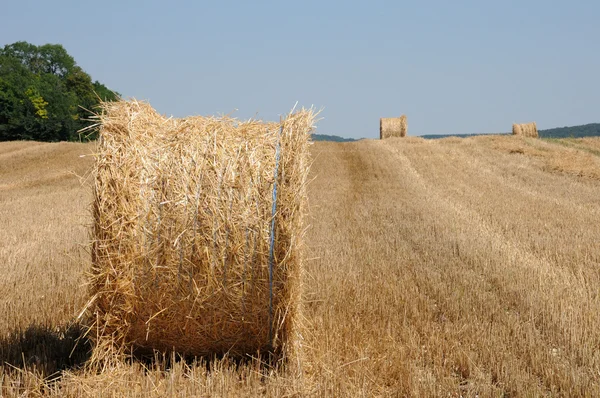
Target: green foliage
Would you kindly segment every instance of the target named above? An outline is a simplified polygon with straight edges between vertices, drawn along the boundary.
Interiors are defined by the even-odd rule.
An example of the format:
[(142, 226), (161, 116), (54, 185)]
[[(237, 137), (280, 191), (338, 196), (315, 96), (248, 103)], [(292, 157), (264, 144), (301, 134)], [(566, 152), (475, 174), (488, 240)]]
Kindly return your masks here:
[[(88, 125), (87, 119), (101, 101), (113, 101), (118, 99), (119, 95), (97, 81), (93, 82), (90, 76), (77, 65), (75, 61), (60, 44), (47, 44), (38, 46), (25, 42), (17, 42), (0, 48), (0, 141), (11, 140), (39, 140), (46, 141), (79, 140), (78, 131)], [(87, 136), (88, 140), (95, 136)]]
[(104, 85), (97, 81), (94, 81), (93, 86), (94, 91), (99, 98), (103, 101), (115, 101), (119, 99), (120, 95), (119, 93), (112, 91), (109, 89)]
[(48, 104), (39, 93), (35, 88), (31, 87), (26, 90), (25, 93), (36, 110), (36, 115), (43, 119), (48, 119), (48, 112), (46, 108)]

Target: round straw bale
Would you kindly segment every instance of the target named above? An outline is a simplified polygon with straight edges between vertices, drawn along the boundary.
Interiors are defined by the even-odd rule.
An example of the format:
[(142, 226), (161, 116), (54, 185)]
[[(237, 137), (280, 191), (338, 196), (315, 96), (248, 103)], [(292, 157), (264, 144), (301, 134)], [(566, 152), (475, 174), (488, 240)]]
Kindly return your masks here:
[(533, 123), (513, 124), (512, 134), (515, 135), (519, 135), (527, 137), (537, 138), (539, 136), (538, 133), (537, 127), (535, 122), (531, 122)]
[(392, 137), (405, 137), (407, 134), (407, 119), (405, 115), (400, 116), (402, 117), (396, 118), (380, 118), (380, 139)]
[[(226, 117), (163, 118), (147, 102), (106, 102), (100, 118), (100, 137), (95, 170), (90, 314), (95, 322), (91, 335), (95, 342), (95, 357), (105, 352), (134, 349), (142, 353), (156, 350), (197, 356), (212, 354), (244, 355), (258, 352), (288, 353), (294, 350), (299, 308), (302, 259), (300, 251), (306, 202), (306, 185), (309, 161), (309, 139), (314, 120), (313, 110), (303, 110), (289, 115), (279, 123), (265, 123), (253, 120), (242, 122)], [(276, 201), (276, 214), (271, 215)]]

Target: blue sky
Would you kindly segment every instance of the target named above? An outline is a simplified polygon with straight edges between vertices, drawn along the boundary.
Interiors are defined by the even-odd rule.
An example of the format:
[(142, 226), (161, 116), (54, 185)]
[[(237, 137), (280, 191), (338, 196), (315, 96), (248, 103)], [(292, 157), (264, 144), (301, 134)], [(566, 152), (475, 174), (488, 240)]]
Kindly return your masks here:
[(142, 2), (105, 0), (101, 2), (49, 1), (5, 1), (0, 8), (0, 46), (23, 40), (36, 44), (61, 43), (86, 72), (125, 96), (148, 100), (161, 113), (180, 117), (185, 115), (231, 113), (240, 118), (276, 119), (296, 104), (324, 108), (317, 132), (348, 137), (378, 138), (379, 118), (408, 115), (409, 135), (508, 132), (513, 122), (537, 121), (539, 129), (600, 122), (600, 1), (547, 2), (543, 1), (411, 1), (301, 1)]

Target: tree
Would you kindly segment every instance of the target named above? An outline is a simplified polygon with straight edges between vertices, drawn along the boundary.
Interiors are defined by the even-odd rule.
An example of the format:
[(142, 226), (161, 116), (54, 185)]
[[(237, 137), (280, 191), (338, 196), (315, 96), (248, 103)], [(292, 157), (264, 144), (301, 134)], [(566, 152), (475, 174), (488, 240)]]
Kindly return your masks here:
[(0, 55), (4, 55), (18, 60), (28, 69), (33, 73), (38, 74), (44, 74), (49, 73), (54, 74), (60, 77), (65, 77), (72, 71), (76, 64), (74, 60), (60, 44), (46, 44), (39, 47), (29, 43), (22, 41), (5, 46), (0, 52)]
[(41, 65), (44, 73), (48, 73), (56, 75), (62, 78), (66, 77), (73, 72), (75, 68), (84, 73), (76, 64), (74, 58), (70, 56), (62, 46), (57, 44), (46, 44), (38, 48), (39, 57), (41, 61)]
[(86, 127), (89, 112), (94, 110), (101, 101), (113, 101), (119, 99), (119, 94), (111, 91), (98, 81), (93, 81), (60, 44), (47, 44), (38, 46), (25, 42), (17, 42), (0, 48), (0, 140), (31, 139), (48, 141), (75, 140), (79, 138), (78, 130)]
[(0, 55), (0, 140), (9, 140), (20, 139), (24, 134), (25, 117), (26, 111), (25, 95), (28, 85), (33, 79), (31, 72), (15, 58)]
[(103, 84), (97, 81), (94, 81), (93, 85), (94, 89), (94, 91), (100, 99), (102, 101), (116, 101), (122, 96), (117, 92), (113, 91), (109, 89)]

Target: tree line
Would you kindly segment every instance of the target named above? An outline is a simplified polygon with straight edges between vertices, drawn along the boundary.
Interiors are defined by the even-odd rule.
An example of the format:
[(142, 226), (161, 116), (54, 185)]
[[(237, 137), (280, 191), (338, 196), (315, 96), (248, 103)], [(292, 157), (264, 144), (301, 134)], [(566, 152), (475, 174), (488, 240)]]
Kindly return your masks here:
[(102, 83), (95, 81), (83, 70), (60, 44), (47, 44), (38, 46), (22, 41), (4, 46), (0, 51), (0, 141), (15, 140), (70, 141), (96, 138), (92, 136), (80, 137), (79, 130), (89, 125), (88, 118), (101, 101), (115, 101), (121, 96), (110, 90)]
[(545, 138), (578, 138), (587, 137), (600, 136), (600, 123), (591, 123), (589, 124), (576, 126), (555, 128), (551, 129), (544, 130), (540, 130), (539, 133), (540, 137)]

